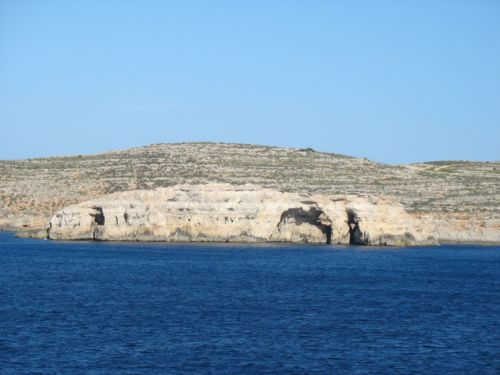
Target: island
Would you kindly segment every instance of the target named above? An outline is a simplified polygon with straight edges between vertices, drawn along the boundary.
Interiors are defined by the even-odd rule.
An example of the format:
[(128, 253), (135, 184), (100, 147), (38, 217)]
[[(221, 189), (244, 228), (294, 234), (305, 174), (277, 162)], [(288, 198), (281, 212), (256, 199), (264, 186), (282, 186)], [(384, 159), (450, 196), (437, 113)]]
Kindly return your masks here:
[(95, 155), (32, 159), (15, 161), (0, 161), (0, 228), (19, 231), (20, 236), (66, 240), (238, 242), (276, 242), (403, 246), (455, 242), (500, 243), (500, 162), (483, 163), (462, 161), (425, 163), (404, 165), (388, 165), (337, 154), (317, 152), (311, 149), (295, 149), (248, 145), (212, 143), (184, 143), (155, 145)]

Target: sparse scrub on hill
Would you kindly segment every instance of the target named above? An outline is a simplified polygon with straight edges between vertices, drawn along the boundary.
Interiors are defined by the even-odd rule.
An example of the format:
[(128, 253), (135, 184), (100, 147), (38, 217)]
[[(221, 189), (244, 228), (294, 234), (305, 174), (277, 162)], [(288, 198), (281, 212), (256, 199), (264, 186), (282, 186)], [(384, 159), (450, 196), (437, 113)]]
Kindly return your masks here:
[(482, 163), (462, 161), (447, 161), (405, 165), (388, 165), (338, 154), (317, 152), (312, 149), (292, 149), (250, 145), (207, 143), (183, 143), (154, 145), (98, 155), (32, 159), (17, 161), (0, 161), (0, 209), (25, 210), (30, 209), (41, 215), (48, 215), (62, 206), (114, 192), (135, 189), (147, 189), (170, 186), (180, 183), (194, 184), (212, 182), (225, 182), (239, 185), (249, 183), (291, 192), (303, 192), (333, 194), (369, 194), (385, 196), (399, 200), (410, 212), (489, 212), (500, 217), (500, 162)]

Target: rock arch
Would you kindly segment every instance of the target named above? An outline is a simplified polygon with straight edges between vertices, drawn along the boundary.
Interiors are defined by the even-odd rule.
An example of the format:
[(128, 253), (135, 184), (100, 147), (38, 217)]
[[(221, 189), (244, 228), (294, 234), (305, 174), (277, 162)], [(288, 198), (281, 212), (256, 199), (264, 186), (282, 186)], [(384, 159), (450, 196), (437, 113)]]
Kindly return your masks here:
[(310, 207), (307, 211), (300, 207), (298, 208), (291, 208), (284, 211), (281, 215), (278, 225), (278, 231), (283, 226), (290, 223), (294, 223), (296, 225), (308, 224), (317, 227), (325, 236), (325, 242), (330, 245), (332, 237), (332, 224), (330, 219), (322, 210), (317, 207)]

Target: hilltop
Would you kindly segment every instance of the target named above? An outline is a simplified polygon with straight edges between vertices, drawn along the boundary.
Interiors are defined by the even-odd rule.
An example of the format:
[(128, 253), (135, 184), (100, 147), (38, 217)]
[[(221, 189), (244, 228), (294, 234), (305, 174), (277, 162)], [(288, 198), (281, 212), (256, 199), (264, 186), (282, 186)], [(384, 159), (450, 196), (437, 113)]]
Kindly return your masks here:
[(43, 158), (9, 161), (0, 161), (0, 228), (44, 227), (53, 213), (65, 206), (92, 199), (114, 192), (172, 186), (178, 184), (202, 184), (212, 182), (240, 185), (248, 183), (285, 192), (296, 192), (347, 195), (377, 195), (393, 199), (402, 203), (406, 211), (414, 214), (435, 215), (441, 220), (447, 217), (466, 219), (473, 217), (490, 222), (498, 222), (500, 218), (500, 162), (441, 161), (400, 165), (391, 165), (378, 163), (365, 159), (331, 153), (317, 152), (311, 149), (298, 149), (239, 144), (205, 143), (183, 143), (179, 144), (158, 144), (101, 154)]

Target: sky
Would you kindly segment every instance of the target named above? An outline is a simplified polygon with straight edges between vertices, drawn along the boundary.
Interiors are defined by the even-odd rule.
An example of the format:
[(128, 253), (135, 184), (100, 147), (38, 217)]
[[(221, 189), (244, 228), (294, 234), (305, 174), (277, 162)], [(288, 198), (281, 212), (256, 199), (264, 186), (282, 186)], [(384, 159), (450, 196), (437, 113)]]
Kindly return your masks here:
[(20, 159), (45, 156), (88, 154), (158, 143), (201, 141), (247, 143), (289, 147), (309, 147), (321, 151), (341, 153), (387, 163), (401, 163), (436, 160), (500, 160), (500, 0), (321, 1), (317, 0), (234, 1), (72, 0), (0, 0), (0, 159)]

